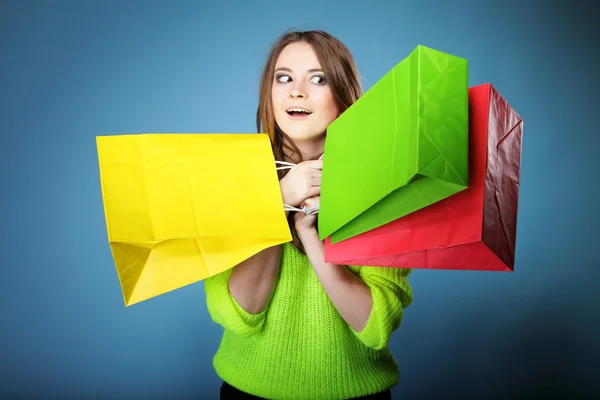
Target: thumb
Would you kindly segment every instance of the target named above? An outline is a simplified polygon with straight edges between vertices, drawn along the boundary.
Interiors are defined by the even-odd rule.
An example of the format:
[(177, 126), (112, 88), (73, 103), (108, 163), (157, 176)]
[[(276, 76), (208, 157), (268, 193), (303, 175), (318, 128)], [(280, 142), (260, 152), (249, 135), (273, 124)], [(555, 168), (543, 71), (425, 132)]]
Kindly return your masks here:
[(311, 208), (319, 204), (320, 200), (320, 196), (316, 196), (308, 198), (307, 198), (304, 203), (309, 208)]

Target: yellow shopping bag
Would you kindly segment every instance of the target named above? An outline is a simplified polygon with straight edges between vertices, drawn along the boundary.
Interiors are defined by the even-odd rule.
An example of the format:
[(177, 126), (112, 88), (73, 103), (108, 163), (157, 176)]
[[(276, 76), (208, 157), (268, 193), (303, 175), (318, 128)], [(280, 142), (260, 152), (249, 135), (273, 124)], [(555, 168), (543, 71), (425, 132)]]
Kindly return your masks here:
[(276, 170), (276, 165), (267, 134), (133, 134), (96, 137), (102, 194), (108, 237), (126, 306), (131, 305), (199, 281), (224, 271), (266, 248), (292, 240), (286, 218)]

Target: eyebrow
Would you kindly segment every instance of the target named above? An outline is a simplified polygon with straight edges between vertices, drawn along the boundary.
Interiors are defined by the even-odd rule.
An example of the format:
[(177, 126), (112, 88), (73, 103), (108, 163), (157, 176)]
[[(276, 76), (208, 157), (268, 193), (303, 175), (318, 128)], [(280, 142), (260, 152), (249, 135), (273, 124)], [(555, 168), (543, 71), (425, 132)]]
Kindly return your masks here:
[[(293, 72), (290, 68), (284, 67), (280, 67), (275, 70), (275, 72), (280, 71)], [(323, 72), (323, 70), (319, 68), (313, 68), (306, 71), (309, 73), (318, 72)]]

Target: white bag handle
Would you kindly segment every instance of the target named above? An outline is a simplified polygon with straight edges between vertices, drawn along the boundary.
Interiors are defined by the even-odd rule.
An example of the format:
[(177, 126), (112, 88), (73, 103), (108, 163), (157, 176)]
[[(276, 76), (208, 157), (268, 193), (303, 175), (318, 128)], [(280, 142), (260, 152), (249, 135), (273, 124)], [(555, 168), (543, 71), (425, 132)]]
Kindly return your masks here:
[[(314, 215), (318, 213), (320, 204), (316, 204), (316, 205), (310, 208), (304, 207), (302, 209), (284, 204), (284, 210), (289, 211), (299, 212), (303, 212), (309, 215)], [(283, 165), (275, 169), (279, 170), (290, 169), (294, 168), (297, 164), (281, 161), (274, 161), (278, 164)], [(324, 154), (319, 157), (319, 160), (323, 159)]]

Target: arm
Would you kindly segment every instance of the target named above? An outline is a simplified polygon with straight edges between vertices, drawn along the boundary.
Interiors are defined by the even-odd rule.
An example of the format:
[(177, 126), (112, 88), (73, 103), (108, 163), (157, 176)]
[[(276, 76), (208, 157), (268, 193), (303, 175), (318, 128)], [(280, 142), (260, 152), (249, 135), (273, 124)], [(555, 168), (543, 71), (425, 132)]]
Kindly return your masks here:
[[(279, 272), (282, 245), (278, 245), (267, 249), (244, 261), (234, 268), (229, 281), (229, 291), (243, 309), (252, 314), (259, 314), (266, 309), (272, 297)], [(288, 205), (297, 206), (305, 198), (320, 193), (320, 179), (322, 164), (322, 160), (303, 162), (293, 168), (280, 182), (280, 187), (283, 203)], [(285, 211), (286, 221), (290, 212)]]
[(315, 228), (299, 229), (299, 235), (305, 247), (308, 257), (315, 272), (334, 306), (356, 335), (366, 346), (376, 349), (383, 349), (387, 344), (393, 331), (399, 328), (403, 317), (403, 311), (412, 301), (412, 290), (407, 279), (412, 270), (406, 269), (379, 267), (359, 267), (357, 275), (347, 267), (324, 262), (324, 244), (319, 238)]
[(346, 267), (324, 262), (324, 244), (320, 239), (316, 229), (298, 230), (298, 235), (302, 242), (310, 262), (325, 291), (336, 309), (353, 330), (358, 332), (363, 330), (371, 313), (373, 306), (371, 291), (367, 284)]
[[(207, 306), (213, 320), (225, 328), (241, 335), (248, 335), (258, 331), (262, 328), (266, 312), (274, 291), (279, 272), (282, 245), (278, 245), (266, 249), (224, 272), (204, 280), (204, 285), (207, 298)], [(280, 182), (283, 204), (297, 206), (303, 198), (320, 193), (320, 170), (322, 166), (322, 160), (303, 162), (294, 167)], [(286, 220), (289, 212), (285, 212)]]
[(358, 338), (367, 346), (378, 350), (384, 348), (388, 343), (393, 332), (399, 328), (403, 319), (404, 310), (412, 303), (413, 294), (412, 289), (408, 281), (408, 276), (412, 273), (412, 269), (387, 267), (362, 266), (358, 268), (358, 275), (371, 289), (373, 304), (372, 311), (363, 330), (359, 332), (354, 330)]
[(272, 297), (279, 272), (279, 268), (282, 244), (264, 250), (235, 266), (230, 277), (228, 286), (231, 294), (243, 309), (252, 314), (259, 314), (266, 309)]
[(234, 267), (204, 280), (207, 307), (212, 319), (226, 329), (243, 336), (253, 334), (262, 328), (267, 308), (272, 296), (279, 270), (279, 262), (281, 251), (281, 244), (264, 250), (263, 250)]

